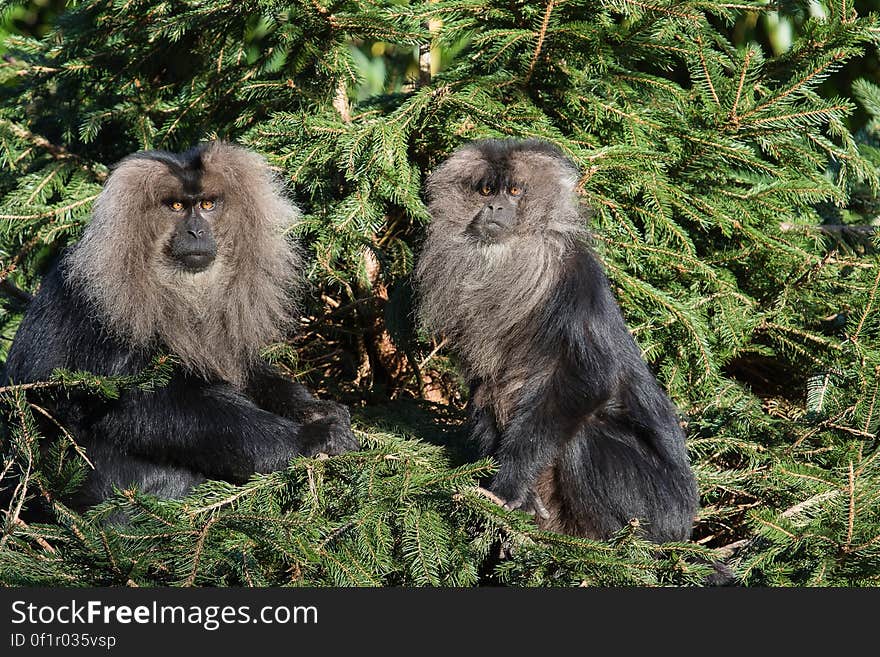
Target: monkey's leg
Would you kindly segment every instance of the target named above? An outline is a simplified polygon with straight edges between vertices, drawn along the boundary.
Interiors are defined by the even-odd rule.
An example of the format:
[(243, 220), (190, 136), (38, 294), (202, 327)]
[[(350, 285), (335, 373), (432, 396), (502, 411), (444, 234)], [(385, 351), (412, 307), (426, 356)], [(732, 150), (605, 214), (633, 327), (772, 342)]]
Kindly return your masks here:
[(652, 444), (645, 443), (649, 430), (633, 427), (627, 418), (607, 418), (585, 421), (577, 438), (566, 445), (558, 461), (557, 473), (571, 533), (604, 539), (636, 519), (648, 539), (658, 542), (687, 540), (690, 535), (696, 504), (689, 471), (668, 454), (656, 439)]
[(136, 488), (139, 492), (167, 499), (178, 499), (187, 495), (195, 486), (207, 480), (205, 476), (188, 468), (118, 453), (110, 447), (105, 446), (90, 449), (89, 454), (95, 467), (90, 473), (84, 486), (74, 497), (71, 504), (74, 508), (83, 509), (98, 503), (113, 494), (114, 488), (121, 489)]
[(493, 456), (497, 450), (501, 437), (495, 419), (490, 409), (483, 406), (479, 403), (479, 387), (473, 384), (467, 410), (469, 415), (468, 430), (470, 439), (478, 445), (482, 456)]
[(553, 463), (558, 456), (560, 448), (572, 431), (572, 419), (560, 414), (553, 403), (540, 397), (524, 399), (503, 431), (499, 446), (494, 456), (499, 466), (491, 487), (492, 492), (507, 501), (506, 508), (529, 510), (543, 517), (547, 512), (544, 502), (535, 493), (534, 489), (539, 473)]
[[(481, 382), (476, 382), (471, 384), (471, 391), (468, 405), (469, 421), (469, 435), (472, 440), (477, 443), (483, 456), (496, 456), (502, 437), (491, 409), (481, 405)], [(531, 515), (545, 519), (549, 518), (549, 514), (543, 501), (534, 489), (528, 491), (526, 499), (518, 503), (500, 497), (492, 492), (482, 488), (477, 489), (489, 499), (508, 509), (517, 509)]]

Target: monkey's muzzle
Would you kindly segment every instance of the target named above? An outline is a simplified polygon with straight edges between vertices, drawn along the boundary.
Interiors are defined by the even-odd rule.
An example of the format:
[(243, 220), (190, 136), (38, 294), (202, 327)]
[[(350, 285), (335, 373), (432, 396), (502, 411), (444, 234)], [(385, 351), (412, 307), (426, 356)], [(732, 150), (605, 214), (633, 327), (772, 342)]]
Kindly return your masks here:
[(515, 221), (515, 213), (513, 208), (508, 205), (494, 204), (487, 203), (471, 222), (468, 227), (467, 232), (483, 241), (494, 243), (502, 240), (512, 231)]
[(213, 262), (216, 256), (216, 252), (206, 251), (193, 251), (195, 252), (183, 253), (176, 255), (176, 259), (183, 268), (192, 273), (197, 273), (206, 270)]

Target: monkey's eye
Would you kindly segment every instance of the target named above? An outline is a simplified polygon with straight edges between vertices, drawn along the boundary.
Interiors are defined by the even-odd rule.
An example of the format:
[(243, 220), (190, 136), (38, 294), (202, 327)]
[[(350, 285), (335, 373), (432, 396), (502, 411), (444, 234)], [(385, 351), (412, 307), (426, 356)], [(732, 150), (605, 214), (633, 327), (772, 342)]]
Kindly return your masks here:
[(522, 194), (523, 188), (517, 185), (513, 185), (509, 187), (508, 191), (510, 195), (516, 197)]
[(170, 200), (167, 204), (170, 209), (175, 212), (181, 212), (184, 208), (184, 202), (177, 200)]
[(486, 184), (484, 184), (480, 187), (479, 191), (481, 195), (485, 196), (489, 196), (493, 193), (493, 189), (490, 185)]
[(216, 202), (212, 199), (204, 199), (200, 201), (200, 207), (204, 210), (208, 211), (213, 210), (216, 206)]

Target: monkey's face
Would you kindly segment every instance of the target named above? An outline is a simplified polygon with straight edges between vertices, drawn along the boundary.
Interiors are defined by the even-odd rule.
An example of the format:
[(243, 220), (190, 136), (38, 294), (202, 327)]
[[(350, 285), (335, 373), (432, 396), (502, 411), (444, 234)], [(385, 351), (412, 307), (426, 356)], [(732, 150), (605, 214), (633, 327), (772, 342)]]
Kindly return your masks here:
[(474, 191), (482, 198), (483, 204), (466, 228), (466, 232), (480, 240), (489, 243), (501, 243), (515, 233), (518, 215), (518, 207), (525, 193), (525, 188), (522, 183), (495, 176), (489, 175), (477, 184)]
[(552, 234), (569, 233), (582, 227), (573, 194), (576, 172), (572, 164), (554, 147), (544, 142), (511, 140), (487, 140), (468, 145), (455, 153), (432, 174), (428, 181), (429, 209), (433, 218), (433, 231), (441, 231), (449, 236), (457, 235), (471, 244), (487, 247), (494, 253), (498, 248), (516, 244), (525, 245), (524, 239), (539, 238)]
[(214, 264), (218, 256), (218, 244), (222, 239), (225, 209), (223, 190), (229, 186), (219, 173), (206, 162), (206, 156), (197, 151), (192, 156), (175, 160), (153, 160), (142, 164), (154, 173), (149, 177), (154, 187), (151, 197), (159, 215), (164, 236), (159, 238), (163, 248), (164, 261), (174, 269), (185, 273), (194, 274), (207, 270)]
[(162, 205), (169, 215), (173, 228), (166, 247), (166, 252), (172, 262), (188, 272), (196, 273), (207, 269), (214, 261), (217, 255), (217, 246), (212, 223), (220, 213), (222, 199), (217, 195), (195, 194), (182, 194), (162, 199)]

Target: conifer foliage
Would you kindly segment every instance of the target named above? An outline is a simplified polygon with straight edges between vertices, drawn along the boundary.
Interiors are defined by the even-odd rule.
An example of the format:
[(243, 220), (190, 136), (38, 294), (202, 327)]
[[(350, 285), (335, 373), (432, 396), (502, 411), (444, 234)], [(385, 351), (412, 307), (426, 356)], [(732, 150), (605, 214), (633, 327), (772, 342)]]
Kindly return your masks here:
[[(285, 471), (256, 477), (242, 488), (210, 481), (183, 501), (158, 500), (127, 491), (83, 516), (57, 501), (82, 478), (89, 457), (66, 432), (45, 451), (25, 385), (1, 390), (5, 419), (0, 484), (13, 497), (0, 521), (0, 582), (11, 584), (475, 585), (499, 582), (520, 585), (697, 584), (712, 559), (724, 558), (747, 585), (871, 585), (880, 581), (880, 397), (880, 267), (869, 241), (880, 175), (880, 88), (864, 80), (840, 98), (822, 84), (848, 63), (877, 47), (880, 16), (857, 14), (851, 2), (826, 2), (821, 16), (809, 16), (810, 2), (783, 3), (803, 24), (789, 51), (773, 56), (756, 44), (734, 44), (731, 29), (742, 17), (775, 9), (764, 2), (589, 0), (231, 1), (73, 0), (43, 38), (9, 37), (0, 71), (0, 358), (7, 350), (28, 299), (52, 260), (79, 236), (111, 164), (144, 147), (181, 150), (206, 137), (234, 140), (265, 154), (278, 169), (305, 215), (297, 230), (307, 249), (312, 298), (295, 348), (280, 344), (269, 356), (350, 402), (366, 450), (324, 460), (298, 459)], [(421, 184), (434, 166), (460, 143), (489, 136), (537, 137), (558, 144), (582, 171), (578, 185), (600, 253), (630, 327), (659, 379), (682, 410), (703, 500), (692, 543), (656, 547), (641, 540), (637, 522), (607, 543), (538, 532), (527, 516), (498, 509), (476, 486), (494, 467), (471, 456), (458, 425), (461, 396), (448, 354), (415, 327), (408, 278), (426, 220)], [(159, 386), (175, 362), (169, 354), (138, 378), (121, 380), (68, 371), (39, 386), (83, 387), (111, 398), (126, 386)], [(53, 511), (46, 522), (26, 522), (26, 510), (43, 502)], [(125, 525), (103, 521), (122, 510), (131, 517)], [(854, 132), (854, 111), (874, 118)]]

